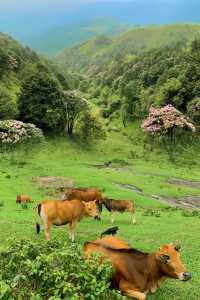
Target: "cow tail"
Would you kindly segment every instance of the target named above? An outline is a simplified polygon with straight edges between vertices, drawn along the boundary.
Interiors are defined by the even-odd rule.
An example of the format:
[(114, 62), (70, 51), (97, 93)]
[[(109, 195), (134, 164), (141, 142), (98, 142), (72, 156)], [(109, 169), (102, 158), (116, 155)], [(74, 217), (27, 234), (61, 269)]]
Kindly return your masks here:
[(36, 231), (38, 235), (40, 232), (40, 225), (38, 221), (37, 222), (38, 218), (38, 215), (40, 218), (41, 208), (42, 204), (40, 203), (39, 203), (36, 208), (36, 226), (35, 224), (36, 228)]

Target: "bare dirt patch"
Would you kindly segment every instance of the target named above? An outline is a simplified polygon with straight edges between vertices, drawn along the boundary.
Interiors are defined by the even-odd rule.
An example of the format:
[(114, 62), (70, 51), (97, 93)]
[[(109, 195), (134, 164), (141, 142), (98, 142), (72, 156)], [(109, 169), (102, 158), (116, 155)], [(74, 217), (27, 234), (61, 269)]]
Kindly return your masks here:
[(131, 168), (130, 168), (128, 163), (126, 161), (116, 160), (117, 161), (112, 162), (114, 161), (109, 161), (102, 164), (94, 165), (91, 166), (99, 169), (108, 169), (113, 171), (122, 172), (129, 172), (133, 173), (132, 172)]
[(170, 197), (166, 197), (158, 195), (153, 195), (145, 194), (142, 189), (134, 185), (117, 183), (113, 183), (116, 184), (120, 187), (126, 189), (131, 190), (137, 193), (146, 197), (155, 199), (161, 202), (170, 206), (183, 208), (194, 209), (200, 209), (200, 196), (185, 196), (180, 198)]
[(113, 184), (115, 184), (122, 188), (129, 190), (131, 190), (138, 193), (143, 193), (143, 190), (140, 188), (134, 185), (130, 184), (115, 183)]
[(176, 178), (172, 178), (168, 180), (167, 181), (167, 182), (174, 185), (185, 186), (194, 188), (199, 189), (200, 189), (200, 182), (198, 181), (193, 181), (181, 179)]
[(32, 178), (32, 181), (37, 183), (40, 187), (54, 189), (65, 188), (69, 188), (74, 186), (74, 180), (72, 179), (68, 179), (63, 177), (55, 176), (37, 176)]
[(200, 209), (200, 196), (187, 196), (179, 198), (167, 197), (165, 197), (157, 195), (151, 195), (151, 198), (156, 199), (163, 203), (167, 204), (171, 206), (185, 208), (196, 209)]

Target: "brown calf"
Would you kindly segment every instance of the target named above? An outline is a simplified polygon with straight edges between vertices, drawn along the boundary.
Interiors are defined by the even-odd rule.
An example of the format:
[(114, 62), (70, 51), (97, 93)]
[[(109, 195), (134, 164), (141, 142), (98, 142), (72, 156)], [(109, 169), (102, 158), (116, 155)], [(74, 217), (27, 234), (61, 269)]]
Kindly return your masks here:
[(31, 202), (31, 197), (27, 195), (17, 195), (16, 202), (17, 203), (31, 203), (32, 201)]
[(125, 212), (129, 212), (131, 215), (133, 224), (136, 224), (135, 213), (135, 209), (133, 201), (127, 200), (116, 200), (108, 198), (104, 198), (102, 202), (103, 204), (110, 213), (111, 217), (111, 223), (114, 223), (114, 213), (117, 212), (121, 212), (121, 213)]
[[(50, 238), (50, 230), (52, 225), (60, 226), (64, 225), (69, 224), (69, 237), (72, 242), (74, 241), (76, 223), (84, 217), (97, 217), (99, 213), (97, 208), (96, 201), (93, 201), (86, 203), (79, 200), (64, 201), (52, 200), (44, 201), (38, 205), (38, 213), (43, 222), (45, 230), (45, 236), (48, 241)], [(41, 232), (40, 231), (40, 225), (36, 223), (37, 233)]]
[(111, 262), (115, 270), (112, 280), (113, 284), (125, 295), (128, 297), (140, 300), (145, 300), (148, 293), (155, 293), (157, 289), (165, 278), (172, 278), (184, 281), (191, 279), (191, 274), (187, 272), (180, 258), (179, 247), (175, 247), (171, 244), (162, 246), (158, 251), (151, 253), (144, 253), (135, 249), (124, 247), (122, 250), (121, 246), (123, 246), (122, 240), (113, 237), (106, 240), (103, 239), (92, 242), (85, 242), (84, 247), (84, 253), (87, 258), (93, 253), (99, 253)]

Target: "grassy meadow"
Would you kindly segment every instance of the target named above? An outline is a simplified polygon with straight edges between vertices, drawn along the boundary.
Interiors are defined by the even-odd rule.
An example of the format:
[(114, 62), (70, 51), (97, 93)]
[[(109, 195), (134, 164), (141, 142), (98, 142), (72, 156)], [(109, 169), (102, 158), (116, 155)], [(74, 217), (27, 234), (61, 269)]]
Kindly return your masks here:
[[(193, 279), (189, 282), (185, 283), (173, 280), (169, 280), (157, 291), (156, 295), (149, 296), (149, 299), (169, 300), (176, 299), (184, 300), (188, 299), (195, 300), (199, 299), (200, 271), (199, 251), (200, 247), (199, 231), (200, 227), (200, 216), (186, 217), (181, 209), (172, 209), (150, 196), (155, 195), (179, 198), (190, 195), (199, 195), (199, 190), (194, 188), (169, 184), (167, 180), (171, 178), (176, 178), (200, 181), (200, 174), (198, 156), (194, 154), (190, 163), (186, 151), (183, 158), (179, 157), (178, 164), (173, 164), (169, 162), (166, 155), (160, 151), (144, 152), (143, 147), (128, 135), (123, 135), (119, 133), (111, 133), (109, 139), (102, 142), (95, 143), (91, 146), (82, 145), (73, 140), (57, 139), (49, 140), (43, 145), (27, 151), (20, 150), (13, 155), (1, 155), (0, 172), (1, 187), (0, 192), (0, 250), (8, 247), (11, 242), (22, 238), (35, 240), (44, 238), (43, 230), (38, 237), (35, 232), (34, 222), (34, 210), (35, 204), (44, 199), (48, 199), (47, 191), (31, 179), (35, 176), (60, 176), (74, 180), (74, 184), (81, 187), (94, 186), (102, 189), (104, 195), (118, 199), (131, 199), (135, 201), (137, 209), (136, 213), (137, 225), (131, 225), (130, 216), (126, 214), (122, 215), (116, 214), (114, 223), (120, 227), (120, 236), (130, 243), (134, 247), (146, 251), (154, 251), (162, 244), (172, 242), (182, 244), (182, 258), (188, 269), (193, 274)], [(76, 240), (79, 243), (97, 238), (101, 232), (110, 227), (110, 219), (108, 213), (104, 209), (101, 222), (90, 219), (85, 219), (78, 224)], [(25, 193), (30, 195), (35, 202), (25, 209), (16, 204), (16, 195)], [(65, 226), (52, 228), (52, 238), (68, 241), (68, 230)], [(130, 184), (142, 189), (142, 194), (123, 188), (119, 184)], [(148, 216), (146, 212), (151, 208), (159, 212), (159, 216), (152, 215)], [(101, 167), (104, 163), (110, 161), (112, 162), (110, 169)]]

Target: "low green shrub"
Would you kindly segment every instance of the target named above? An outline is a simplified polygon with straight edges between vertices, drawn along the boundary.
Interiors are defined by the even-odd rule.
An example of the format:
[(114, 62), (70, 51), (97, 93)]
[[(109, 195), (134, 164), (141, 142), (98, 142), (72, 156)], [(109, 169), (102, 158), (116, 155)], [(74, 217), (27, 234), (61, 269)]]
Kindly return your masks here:
[(69, 299), (73, 300), (84, 299), (92, 300), (101, 299), (123, 299), (119, 292), (109, 289), (110, 283), (110, 279), (112, 275), (112, 266), (108, 263), (100, 264), (97, 257), (92, 258), (92, 261), (86, 261), (83, 257), (81, 247), (75, 244), (68, 245), (58, 241), (49, 241), (51, 242), (39, 241), (36, 242), (25, 240), (15, 242), (7, 249), (0, 252), (0, 299), (7, 300), (11, 299), (24, 300), (46, 300)]
[(200, 211), (196, 210), (186, 210), (186, 209), (182, 211), (182, 215), (185, 217), (198, 217), (199, 216), (200, 218)]
[(29, 207), (30, 206), (26, 203), (22, 203), (21, 206), (22, 209), (28, 209)]
[(151, 216), (160, 217), (161, 216), (161, 212), (158, 210), (151, 209), (148, 209), (144, 210), (144, 211), (143, 215), (146, 216)]

